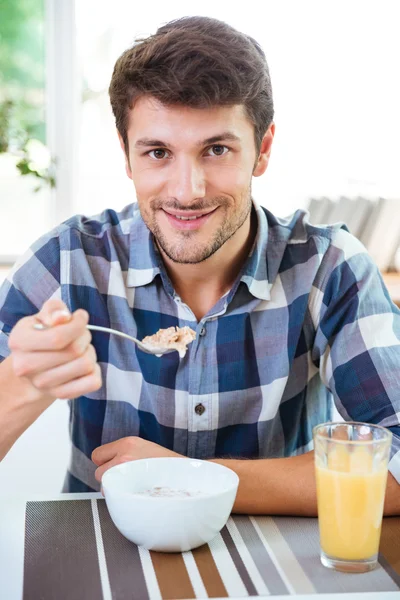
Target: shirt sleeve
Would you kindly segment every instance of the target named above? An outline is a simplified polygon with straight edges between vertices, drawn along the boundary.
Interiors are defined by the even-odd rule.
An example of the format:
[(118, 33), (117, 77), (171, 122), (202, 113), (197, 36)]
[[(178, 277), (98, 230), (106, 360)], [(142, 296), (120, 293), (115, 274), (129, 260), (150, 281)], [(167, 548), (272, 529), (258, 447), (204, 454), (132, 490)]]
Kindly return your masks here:
[(338, 411), (344, 419), (378, 424), (389, 429), (393, 435), (389, 470), (400, 484), (400, 311), (392, 301), (378, 269), (362, 244), (353, 236), (342, 228), (333, 233), (332, 242), (322, 260), (313, 291), (314, 301), (314, 319), (318, 320), (313, 350), (313, 361), (319, 368), (322, 381), (332, 393)]
[(37, 313), (41, 308), (45, 301), (54, 297), (61, 297), (60, 284), (60, 246), (58, 236), (53, 232), (39, 239), (16, 263), (7, 277), (0, 289), (0, 362), (6, 358), (10, 353), (8, 342), (10, 332), (19, 319)]

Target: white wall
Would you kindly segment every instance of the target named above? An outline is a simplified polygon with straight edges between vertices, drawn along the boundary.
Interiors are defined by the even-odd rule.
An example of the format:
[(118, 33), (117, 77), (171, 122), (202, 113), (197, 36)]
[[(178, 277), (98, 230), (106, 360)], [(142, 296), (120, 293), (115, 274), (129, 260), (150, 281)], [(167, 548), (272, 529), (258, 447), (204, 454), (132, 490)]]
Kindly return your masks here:
[(395, 0), (251, 0), (236, 3), (229, 0), (205, 0), (195, 3), (179, 0), (138, 3), (127, 0), (115, 0), (111, 12), (108, 3), (97, 0), (77, 2), (78, 53), (83, 76), (92, 91), (82, 108), (79, 159), (78, 193), (75, 199), (75, 211), (93, 214), (106, 205), (117, 209), (134, 199), (133, 185), (126, 175), (108, 99), (107, 90), (115, 61), (137, 36), (152, 34), (160, 24), (187, 15), (205, 15), (221, 19), (257, 39), (264, 48), (270, 68), (276, 113), (276, 133), (269, 168), (263, 177), (255, 179), (253, 189), (258, 201), (280, 216), (284, 216), (305, 205), (311, 195), (339, 196), (344, 195), (393, 196), (400, 199), (400, 180), (397, 173), (400, 160), (400, 77), (400, 38), (398, 31), (399, 1)]
[(43, 413), (37, 420), (17, 441), (7, 455), (0, 463), (0, 496), (8, 496), (17, 494), (34, 493), (57, 493), (61, 490), (68, 463), (70, 446), (68, 431), (68, 407), (65, 401), (58, 400)]

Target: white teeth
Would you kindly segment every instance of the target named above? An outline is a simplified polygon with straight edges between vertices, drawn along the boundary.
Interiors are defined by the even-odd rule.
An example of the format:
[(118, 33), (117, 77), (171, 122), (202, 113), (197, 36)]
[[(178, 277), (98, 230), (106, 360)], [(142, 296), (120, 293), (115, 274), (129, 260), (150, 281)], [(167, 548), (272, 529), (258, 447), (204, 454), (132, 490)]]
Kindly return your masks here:
[(177, 216), (175, 217), (181, 220), (194, 220), (198, 218), (199, 217), (193, 216), (195, 217), (184, 217), (175, 215)]

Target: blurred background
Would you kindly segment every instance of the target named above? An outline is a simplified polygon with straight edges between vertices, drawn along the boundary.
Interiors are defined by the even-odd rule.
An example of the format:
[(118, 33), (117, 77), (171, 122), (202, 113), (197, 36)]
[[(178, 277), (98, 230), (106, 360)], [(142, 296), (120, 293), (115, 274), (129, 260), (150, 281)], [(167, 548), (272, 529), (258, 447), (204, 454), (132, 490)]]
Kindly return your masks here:
[[(40, 235), (76, 212), (92, 216), (106, 208), (119, 209), (136, 199), (132, 182), (126, 176), (107, 93), (114, 62), (136, 37), (154, 33), (160, 24), (187, 15), (204, 15), (219, 18), (259, 40), (267, 56), (274, 90), (276, 134), (269, 168), (264, 176), (253, 181), (253, 192), (258, 201), (279, 216), (287, 216), (298, 208), (308, 208), (313, 223), (346, 222), (353, 233), (365, 244), (386, 278), (392, 298), (399, 302), (400, 238), (400, 37), (398, 33), (398, 0), (248, 0), (244, 3), (203, 0), (200, 4), (174, 0), (143, 3), (125, 0), (0, 0), (0, 282), (12, 264)], [(23, 435), (0, 466), (0, 492), (12, 484), (13, 490), (59, 491), (68, 458), (67, 414), (66, 403), (57, 402)]]

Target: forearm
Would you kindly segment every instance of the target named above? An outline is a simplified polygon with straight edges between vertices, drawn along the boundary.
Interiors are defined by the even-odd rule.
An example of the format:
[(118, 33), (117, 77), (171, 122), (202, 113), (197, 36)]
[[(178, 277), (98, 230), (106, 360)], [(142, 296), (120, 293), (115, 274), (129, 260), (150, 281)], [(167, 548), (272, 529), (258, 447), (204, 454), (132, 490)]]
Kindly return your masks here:
[[(309, 452), (303, 455), (286, 458), (249, 460), (223, 459), (213, 459), (218, 463), (230, 468), (238, 474), (240, 480), (238, 492), (233, 509), (233, 513), (317, 516), (317, 510), (316, 487), (314, 469), (314, 452)], [(400, 486), (389, 472), (385, 503), (384, 515), (400, 515)]]
[(226, 459), (215, 459), (215, 461), (235, 471), (239, 477), (240, 482), (233, 512), (251, 514), (286, 514), (308, 516), (316, 516), (317, 512), (315, 479), (314, 470), (313, 453), (310, 452), (299, 456), (286, 458), (246, 460)]
[(13, 370), (11, 358), (7, 357), (0, 365), (0, 461), (3, 459), (16, 441), (29, 426), (51, 405), (54, 400), (41, 393), (37, 390), (24, 378), (16, 376)]

